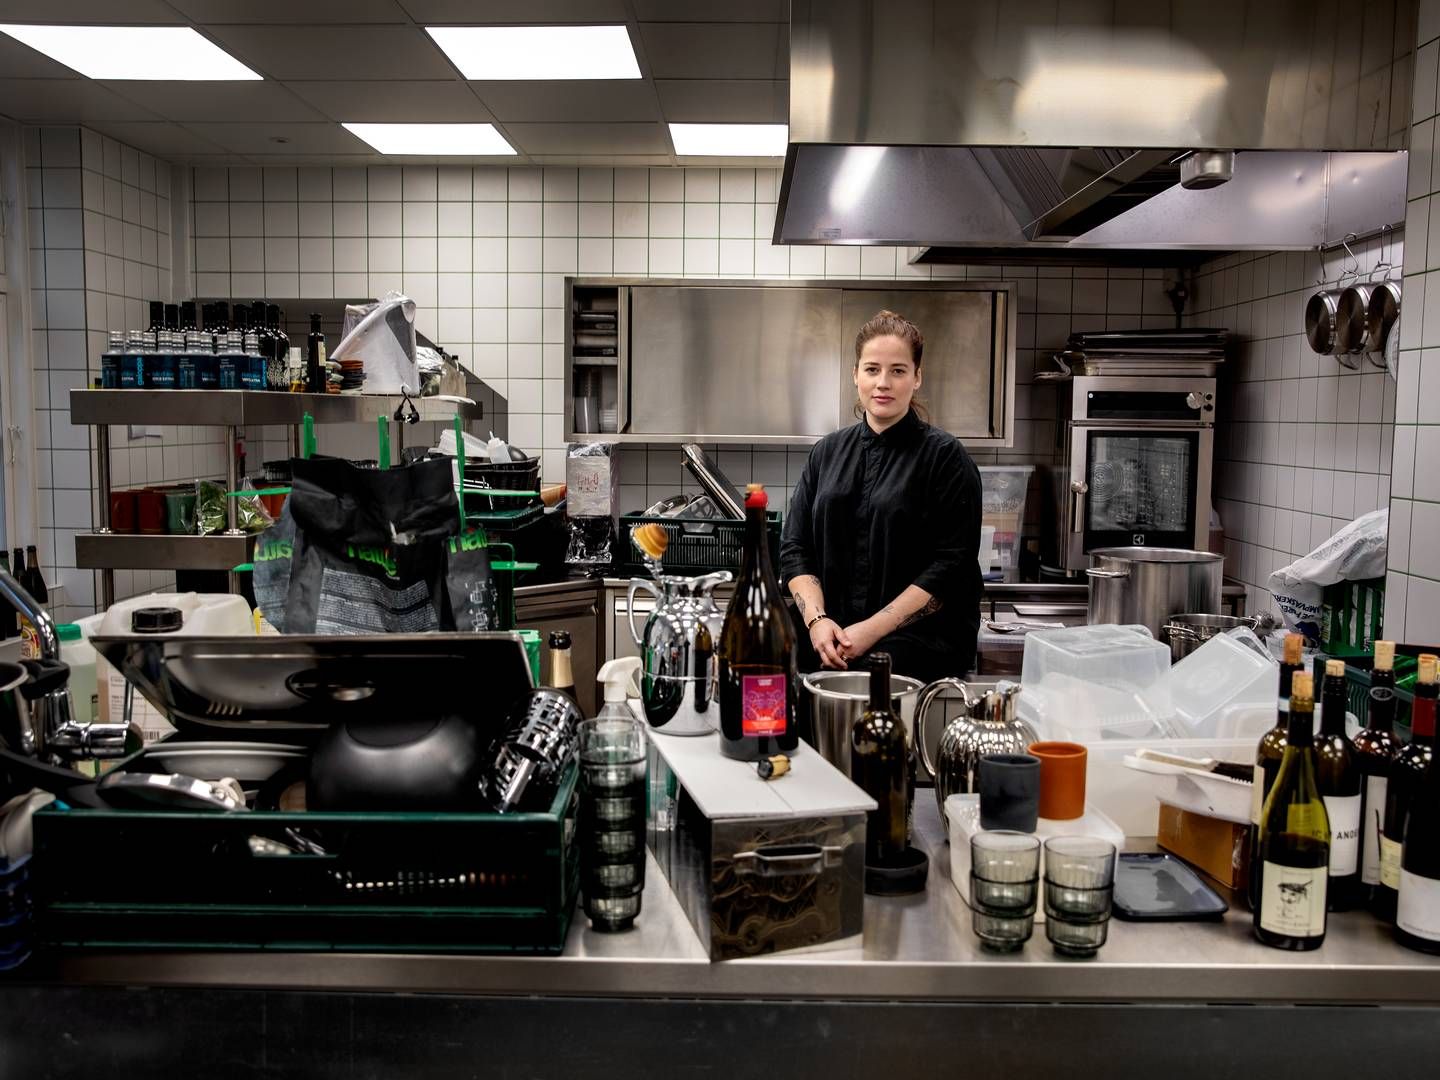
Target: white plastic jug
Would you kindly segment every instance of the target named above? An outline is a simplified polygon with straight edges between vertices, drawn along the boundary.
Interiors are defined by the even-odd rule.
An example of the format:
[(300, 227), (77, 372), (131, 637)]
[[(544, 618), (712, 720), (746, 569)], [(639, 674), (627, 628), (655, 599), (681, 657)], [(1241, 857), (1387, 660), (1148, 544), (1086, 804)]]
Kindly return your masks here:
[[(100, 621), (94, 636), (112, 635), (127, 636), (132, 634), (132, 616), (135, 611), (147, 608), (174, 608), (182, 613), (182, 628), (166, 636), (254, 635), (251, 608), (241, 596), (230, 594), (189, 593), (154, 593), (131, 598), (114, 604), (103, 614), (91, 617)], [(123, 717), (125, 678), (101, 656), (96, 657), (96, 673), (98, 688), (99, 720), (105, 723), (118, 722)], [(134, 697), (133, 719), (140, 724), (146, 744), (162, 738), (175, 731), (167, 718), (139, 695)]]

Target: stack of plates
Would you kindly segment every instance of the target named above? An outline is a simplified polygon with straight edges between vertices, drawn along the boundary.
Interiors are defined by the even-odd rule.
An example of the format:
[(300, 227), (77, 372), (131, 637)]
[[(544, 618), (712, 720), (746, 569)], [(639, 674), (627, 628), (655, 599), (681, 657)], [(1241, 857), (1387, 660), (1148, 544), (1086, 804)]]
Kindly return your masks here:
[(358, 391), (363, 387), (364, 379), (363, 361), (357, 360), (346, 360), (340, 362), (342, 379), (340, 388), (342, 392), (351, 390)]

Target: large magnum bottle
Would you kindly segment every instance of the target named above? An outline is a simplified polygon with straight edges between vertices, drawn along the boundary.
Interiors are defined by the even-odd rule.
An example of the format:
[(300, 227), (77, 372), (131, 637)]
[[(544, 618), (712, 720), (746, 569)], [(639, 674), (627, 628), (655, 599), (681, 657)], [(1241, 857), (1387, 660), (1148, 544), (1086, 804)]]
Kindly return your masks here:
[[(1404, 837), (1394, 937), (1403, 945), (1429, 953), (1440, 953), (1440, 766), (1439, 755), (1432, 754), (1422, 781), (1412, 800)], [(1434, 715), (1440, 684), (1437, 680), (1437, 656), (1423, 653), (1419, 658), (1419, 671), (1415, 692), (1414, 709)]]
[(1247, 896), (1251, 909), (1256, 910), (1259, 904), (1262, 865), (1260, 855), (1260, 823), (1264, 802), (1278, 774), (1286, 745), (1293, 674), (1301, 669), (1303, 639), (1298, 633), (1286, 635), (1279, 673), (1276, 725), (1263, 735), (1258, 745), (1252, 785), (1250, 844), (1250, 861)]
[(798, 740), (796, 717), (798, 682), (795, 636), (770, 558), (766, 515), (768, 500), (762, 484), (749, 484), (746, 496), (746, 531), (740, 575), (723, 624), (719, 646), (720, 744), (725, 756), (753, 761), (797, 748)]
[(1361, 880), (1367, 903), (1374, 909), (1381, 903), (1381, 872), (1380, 837), (1382, 833), (1389, 776), (1402, 745), (1393, 730), (1396, 709), (1395, 682), (1393, 667), (1394, 643), (1382, 640), (1375, 643), (1371, 688), (1369, 692), (1367, 725), (1353, 739), (1357, 762), (1364, 778), (1362, 812)]
[(1381, 881), (1374, 907), (1376, 915), (1394, 922), (1401, 878), (1403, 847), (1408, 816), (1416, 793), (1422, 788), (1433, 756), (1436, 733), (1436, 700), (1427, 693), (1426, 697), (1416, 694), (1413, 704), (1411, 723), (1412, 737), (1395, 758), (1387, 789), (1384, 821), (1380, 840), (1381, 858)]
[(1278, 948), (1303, 951), (1317, 948), (1323, 943), (1327, 924), (1327, 891), (1331, 828), (1316, 778), (1313, 721), (1313, 676), (1299, 671), (1293, 678), (1286, 746), (1279, 772), (1262, 810), (1260, 833), (1261, 883), (1259, 903), (1253, 914), (1255, 935), (1263, 943)]
[(878, 808), (867, 814), (866, 837), (866, 865), (885, 866), (894, 863), (907, 849), (908, 796), (909, 765), (904, 725), (891, 703), (891, 656), (886, 653), (873, 653), (870, 658), (869, 705), (853, 726), (851, 734), (850, 775), (855, 784), (878, 803)]
[(1361, 898), (1359, 856), (1362, 803), (1362, 778), (1351, 743), (1345, 732), (1348, 693), (1344, 661), (1330, 660), (1326, 662), (1322, 696), (1321, 734), (1316, 743), (1317, 780), (1331, 826), (1328, 895), (1330, 911), (1343, 911), (1355, 907)]

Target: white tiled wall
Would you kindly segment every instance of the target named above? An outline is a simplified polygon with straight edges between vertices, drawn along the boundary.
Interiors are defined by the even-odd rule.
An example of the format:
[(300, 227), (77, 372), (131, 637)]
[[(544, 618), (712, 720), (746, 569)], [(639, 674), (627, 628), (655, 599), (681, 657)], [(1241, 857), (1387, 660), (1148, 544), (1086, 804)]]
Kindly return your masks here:
[(1394, 433), (1389, 560), (1387, 580), (1385, 630), (1390, 637), (1416, 644), (1440, 644), (1440, 160), (1434, 153), (1434, 135), (1437, 124), (1437, 57), (1440, 47), (1440, 1), (1422, 0), (1418, 20), (1416, 76), (1412, 113), (1407, 229), (1412, 239), (1406, 251), (1399, 381)]
[[(1248, 584), (1252, 609), (1273, 607), (1267, 585), (1270, 573), (1304, 554), (1353, 518), (1386, 504), (1389, 481), (1396, 394), (1395, 379), (1367, 362), (1354, 371), (1310, 350), (1304, 331), (1304, 309), (1309, 296), (1324, 283), (1332, 288), (1352, 261), (1343, 249), (1335, 252), (1243, 253), (1206, 262), (1196, 274), (1189, 323), (1233, 327), (1238, 340), (1233, 357), (1222, 369), (1216, 444), (1215, 500), (1226, 534), (1226, 573)], [(1388, 237), (1353, 246), (1363, 281), (1382, 260), (1400, 265), (1404, 243)]]
[[(171, 300), (171, 244), (170, 165), (82, 127), (27, 128), (25, 135), (34, 315), (32, 359), (35, 374), (39, 549), (44, 569), (65, 585), (68, 606), (57, 615), (68, 618), (92, 611), (96, 592), (93, 572), (74, 569), (74, 535), (93, 527), (95, 505), (92, 431), (69, 422), (68, 390), (92, 384), (110, 329), (142, 328), (148, 324), (147, 299)], [(121, 426), (111, 430), (113, 480), (116, 486), (135, 486), (223, 475), (222, 443), (216, 429), (165, 425), (149, 437)], [(117, 571), (117, 597), (173, 585), (173, 572)]]
[[(400, 288), (419, 302), (419, 325), (509, 399), (512, 442), (542, 452), (546, 479), (563, 479), (563, 415), (570, 398), (563, 384), (563, 279), (566, 274), (810, 278), (930, 278), (931, 268), (908, 265), (908, 250), (889, 247), (777, 247), (770, 245), (779, 179), (776, 169), (517, 168), (450, 166), (390, 168), (197, 168), (193, 177), (194, 295), (363, 298)], [(934, 275), (1020, 282), (1018, 424), (1014, 451), (975, 454), (980, 461), (1049, 462), (1055, 442), (1053, 392), (1031, 387), (1031, 374), (1046, 352), (1062, 346), (1072, 327), (1168, 325), (1173, 318), (1160, 271), (962, 266), (935, 269)], [(677, 447), (623, 450), (624, 508), (637, 509), (686, 485)], [(736, 483), (759, 480), (789, 491), (807, 450), (726, 448), (721, 460)]]

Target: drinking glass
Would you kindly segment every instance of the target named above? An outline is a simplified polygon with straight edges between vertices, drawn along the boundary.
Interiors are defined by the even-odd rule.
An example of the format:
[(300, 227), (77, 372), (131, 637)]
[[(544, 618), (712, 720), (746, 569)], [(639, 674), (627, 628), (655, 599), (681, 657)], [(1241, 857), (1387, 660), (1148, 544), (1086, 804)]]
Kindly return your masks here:
[(1107, 940), (1112, 904), (1116, 848), (1110, 842), (1094, 837), (1065, 836), (1048, 839), (1045, 844), (1045, 905), (1047, 938), (1061, 955), (1092, 957)]
[(639, 722), (617, 718), (604, 718), (583, 722), (577, 730), (581, 772), (580, 837), (581, 881), (585, 910), (595, 930), (611, 932), (629, 929), (640, 910), (645, 864), (646, 800), (646, 734)]
[(971, 891), (972, 927), (984, 947), (999, 951), (1012, 951), (1021, 947), (1031, 936), (1037, 901), (1040, 854), (1040, 843), (1034, 836), (1017, 832), (998, 830), (978, 832), (971, 839)]

